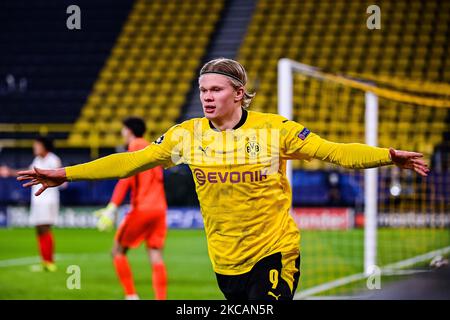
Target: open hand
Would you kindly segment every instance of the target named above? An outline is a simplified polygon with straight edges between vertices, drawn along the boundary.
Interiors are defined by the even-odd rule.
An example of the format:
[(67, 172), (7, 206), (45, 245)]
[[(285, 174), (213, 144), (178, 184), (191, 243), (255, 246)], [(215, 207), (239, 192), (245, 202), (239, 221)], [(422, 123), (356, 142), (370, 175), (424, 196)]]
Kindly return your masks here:
[(43, 169), (39, 169), (35, 167), (31, 170), (19, 171), (17, 181), (29, 181), (25, 183), (24, 182), (23, 187), (29, 187), (34, 185), (41, 184), (42, 186), (34, 195), (38, 196), (48, 188), (51, 187), (55, 187), (60, 185), (67, 181), (65, 170), (64, 168), (47, 170)]
[(427, 176), (430, 170), (429, 170), (428, 166), (423, 159), (423, 154), (419, 153), (400, 150), (396, 150), (390, 147), (389, 151), (391, 159), (395, 165), (402, 169), (408, 169), (413, 170), (419, 174), (423, 176)]

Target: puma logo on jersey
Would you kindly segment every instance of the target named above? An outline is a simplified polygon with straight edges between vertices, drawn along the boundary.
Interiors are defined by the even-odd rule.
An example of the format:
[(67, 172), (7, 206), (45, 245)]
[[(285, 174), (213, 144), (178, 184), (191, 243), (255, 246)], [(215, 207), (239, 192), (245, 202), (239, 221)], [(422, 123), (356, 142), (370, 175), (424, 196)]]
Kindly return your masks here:
[(270, 296), (276, 297), (275, 298), (277, 301), (281, 295), (282, 294), (276, 295), (272, 292), (270, 291), (269, 290), (267, 294)]

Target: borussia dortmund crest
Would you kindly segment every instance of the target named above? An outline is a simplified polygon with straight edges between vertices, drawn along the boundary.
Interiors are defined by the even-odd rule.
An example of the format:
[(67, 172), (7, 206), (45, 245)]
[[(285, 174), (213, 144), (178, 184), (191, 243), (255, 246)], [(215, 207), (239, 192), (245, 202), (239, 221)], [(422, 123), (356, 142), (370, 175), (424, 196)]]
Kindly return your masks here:
[(259, 144), (255, 141), (248, 141), (246, 145), (246, 151), (248, 155), (252, 158), (256, 157), (259, 154), (260, 150), (261, 149)]

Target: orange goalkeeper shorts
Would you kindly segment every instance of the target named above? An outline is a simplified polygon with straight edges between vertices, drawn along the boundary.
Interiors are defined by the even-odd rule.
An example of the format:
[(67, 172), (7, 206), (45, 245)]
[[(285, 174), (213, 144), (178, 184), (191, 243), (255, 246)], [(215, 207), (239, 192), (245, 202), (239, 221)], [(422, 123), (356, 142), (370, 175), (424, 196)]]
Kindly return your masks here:
[(131, 210), (124, 219), (116, 232), (115, 239), (123, 248), (134, 248), (139, 246), (145, 240), (147, 248), (158, 249), (163, 248), (167, 232), (166, 217), (166, 210), (144, 211)]

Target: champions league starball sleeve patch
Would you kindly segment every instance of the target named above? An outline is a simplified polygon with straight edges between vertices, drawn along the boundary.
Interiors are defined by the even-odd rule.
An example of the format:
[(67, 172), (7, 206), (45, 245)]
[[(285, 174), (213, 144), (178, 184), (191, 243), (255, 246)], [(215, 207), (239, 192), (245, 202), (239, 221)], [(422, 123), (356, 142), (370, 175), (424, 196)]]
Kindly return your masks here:
[(298, 136), (301, 140), (305, 140), (310, 133), (311, 131), (309, 129), (305, 128), (298, 134)]
[(158, 138), (158, 139), (153, 142), (155, 144), (161, 144), (164, 139), (164, 133), (163, 135)]

